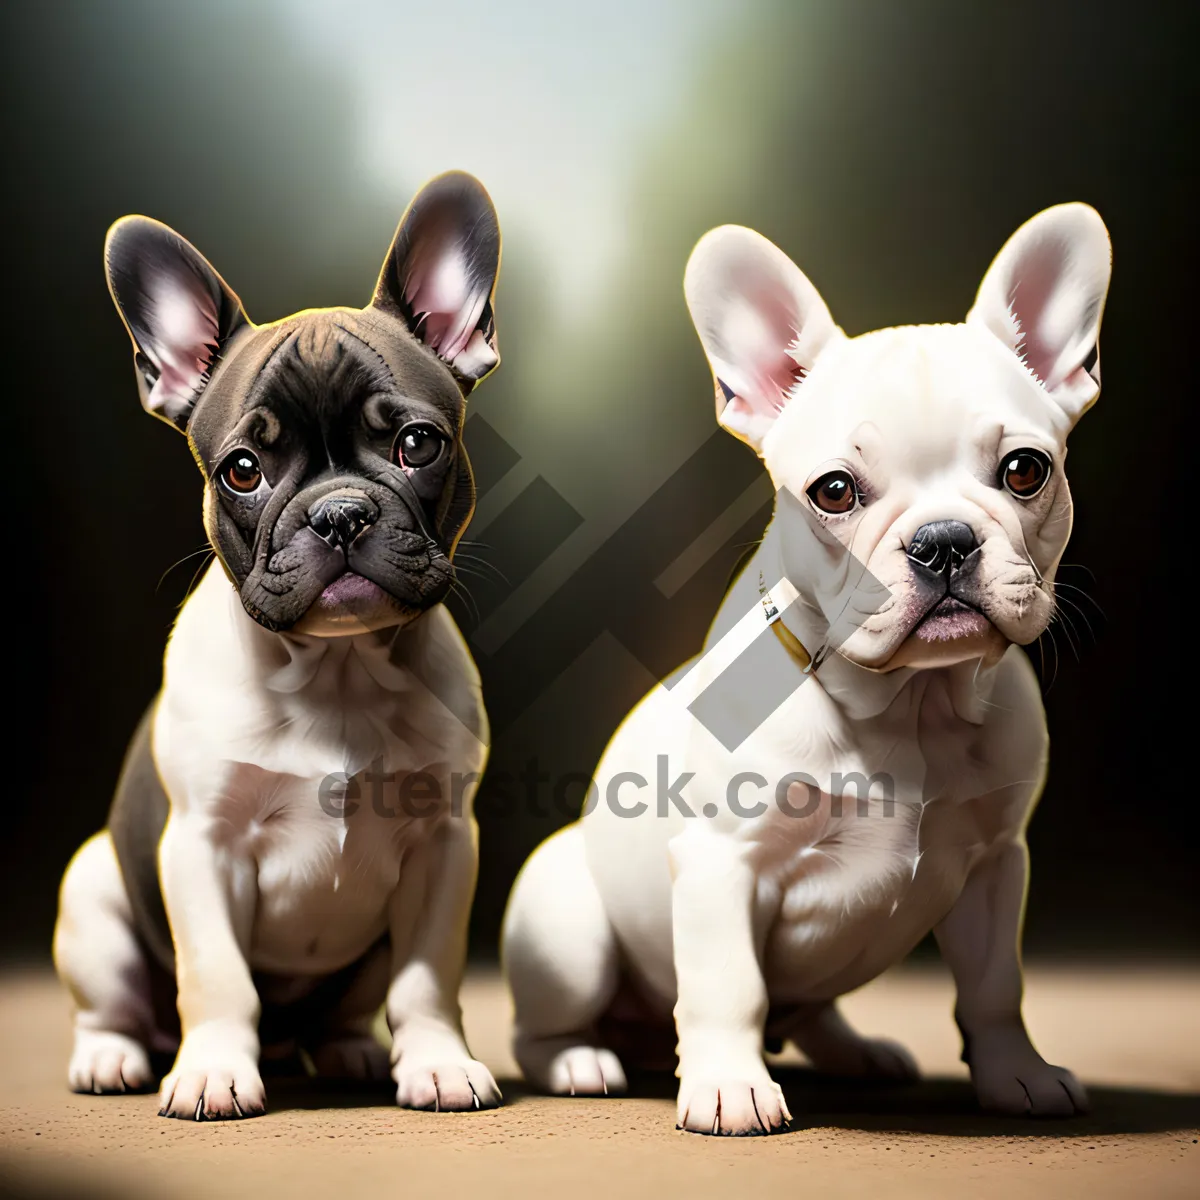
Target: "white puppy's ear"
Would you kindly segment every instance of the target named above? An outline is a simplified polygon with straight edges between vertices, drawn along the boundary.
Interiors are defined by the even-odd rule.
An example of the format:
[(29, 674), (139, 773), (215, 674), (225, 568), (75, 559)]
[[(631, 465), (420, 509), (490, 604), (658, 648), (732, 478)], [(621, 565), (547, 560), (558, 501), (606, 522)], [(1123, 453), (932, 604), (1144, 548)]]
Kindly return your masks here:
[(830, 339), (843, 337), (814, 286), (786, 255), (766, 238), (742, 226), (721, 226), (707, 233), (694, 248), (685, 272), (684, 289), (688, 307), (715, 378), (718, 421), (757, 450), (770, 427)]
[(145, 409), (183, 430), (227, 341), (250, 323), (237, 296), (205, 258), (189, 242), (167, 226), (144, 216), (132, 215), (120, 219), (109, 229), (105, 246), (105, 267), (111, 294), (134, 344), (139, 392)]
[(1098, 335), (1111, 274), (1111, 247), (1106, 227), (1096, 211), (1084, 203), (1069, 203), (1048, 208), (1025, 223), (1005, 244), (983, 279), (967, 322), (982, 324), (1020, 357), (1073, 423), (1097, 398), (1100, 388)]

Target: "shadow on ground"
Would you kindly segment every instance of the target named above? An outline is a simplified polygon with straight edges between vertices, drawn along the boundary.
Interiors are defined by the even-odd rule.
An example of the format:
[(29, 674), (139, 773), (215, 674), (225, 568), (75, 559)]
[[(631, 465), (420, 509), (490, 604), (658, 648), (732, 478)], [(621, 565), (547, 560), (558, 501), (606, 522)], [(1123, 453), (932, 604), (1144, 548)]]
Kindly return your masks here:
[[(993, 1116), (980, 1111), (971, 1085), (964, 1080), (931, 1077), (909, 1084), (851, 1082), (822, 1076), (804, 1068), (775, 1066), (772, 1073), (783, 1088), (796, 1130), (825, 1127), (875, 1132), (915, 1133), (955, 1137), (1095, 1136), (1188, 1130), (1200, 1126), (1200, 1094), (1178, 1093), (1137, 1088), (1089, 1086), (1091, 1113), (1077, 1117), (1040, 1119)], [(631, 1082), (631, 1094), (674, 1101), (676, 1081), (670, 1075), (644, 1075)]]
[[(1200, 1127), (1200, 1095), (1134, 1088), (1090, 1086), (1091, 1113), (1073, 1118), (1028, 1119), (994, 1116), (980, 1112), (969, 1082), (935, 1077), (906, 1085), (853, 1083), (821, 1076), (803, 1068), (775, 1068), (774, 1075), (784, 1089), (796, 1130), (825, 1127), (875, 1132), (915, 1133), (955, 1137), (1085, 1137), (1192, 1130)], [(394, 1085), (339, 1084), (300, 1077), (282, 1077), (271, 1081), (271, 1111), (388, 1106), (394, 1102)], [(635, 1097), (674, 1103), (676, 1080), (668, 1073), (633, 1075), (630, 1094)], [(507, 1107), (543, 1099), (520, 1080), (510, 1078), (498, 1080)], [(548, 1102), (570, 1104), (572, 1099), (566, 1096)]]

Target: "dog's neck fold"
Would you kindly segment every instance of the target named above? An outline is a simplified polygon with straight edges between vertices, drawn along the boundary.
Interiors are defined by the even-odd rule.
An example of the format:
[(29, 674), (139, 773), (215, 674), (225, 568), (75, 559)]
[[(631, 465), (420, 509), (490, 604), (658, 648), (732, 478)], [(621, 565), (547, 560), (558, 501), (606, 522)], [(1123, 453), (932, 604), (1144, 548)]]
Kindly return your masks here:
[(326, 703), (351, 701), (356, 691), (380, 689), (396, 693), (410, 691), (422, 681), (422, 653), (425, 641), (422, 620), (426, 613), (408, 622), (377, 630), (329, 636), (267, 630), (246, 613), (237, 590), (230, 586), (223, 573), (211, 568), (200, 586), (222, 589), (221, 611), (264, 690), (282, 696), (318, 691)]

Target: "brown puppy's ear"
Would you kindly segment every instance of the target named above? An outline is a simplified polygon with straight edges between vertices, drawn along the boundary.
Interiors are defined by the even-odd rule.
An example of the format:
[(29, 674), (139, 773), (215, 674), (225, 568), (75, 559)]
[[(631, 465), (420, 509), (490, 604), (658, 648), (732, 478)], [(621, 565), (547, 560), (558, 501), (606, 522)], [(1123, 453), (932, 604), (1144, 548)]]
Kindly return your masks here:
[(194, 405), (206, 386), (221, 349), (238, 330), (251, 325), (238, 298), (212, 266), (188, 241), (166, 226), (145, 216), (124, 216), (109, 229), (105, 245), (105, 266), (110, 292), (134, 344), (139, 391), (145, 409), (185, 431)]
[(401, 221), (378, 280), (371, 306), (401, 318), (412, 333), (450, 366), (465, 394), (499, 363), (493, 307), (493, 298), (501, 251), (500, 227), (490, 197), (476, 178), (463, 172), (450, 172), (435, 178), (418, 193)]

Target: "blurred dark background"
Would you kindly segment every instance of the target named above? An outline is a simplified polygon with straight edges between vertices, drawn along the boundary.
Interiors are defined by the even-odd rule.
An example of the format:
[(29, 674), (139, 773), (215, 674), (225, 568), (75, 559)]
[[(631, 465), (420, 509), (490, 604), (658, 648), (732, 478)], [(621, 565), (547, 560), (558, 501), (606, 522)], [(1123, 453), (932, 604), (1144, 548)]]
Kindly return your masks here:
[[(507, 890), (525, 855), (577, 808), (579, 788), (557, 798), (548, 780), (591, 770), (611, 730), (655, 676), (697, 650), (736, 557), (761, 530), (770, 493), (751, 454), (714, 427), (709, 375), (681, 298), (682, 267), (696, 238), (727, 220), (757, 227), (801, 263), (849, 334), (891, 324), (960, 320), (992, 255), (1023, 220), (1050, 203), (1081, 198), (1099, 208), (1115, 242), (1115, 272), (1102, 338), (1104, 394), (1071, 441), (1076, 527), (1062, 576), (1083, 611), (1032, 656), (1043, 672), (1053, 743), (1051, 780), (1030, 833), (1034, 867), (1026, 946), (1032, 956), (1194, 956), (1198, 921), (1190, 660), (1195, 621), (1181, 592), (1194, 522), (1185, 504), (1194, 398), (1197, 149), (1194, 10), (1183, 4), (958, 3), (953, 0), (610, 4), (410, 5), (63, 0), (2, 8), (9, 314), (4, 377), (10, 547), (25, 547), (9, 587), (8, 753), (12, 764), (1, 843), (2, 952), (9, 960), (47, 957), (59, 876), (75, 846), (102, 824), (126, 740), (157, 685), (165, 637), (201, 558), (200, 481), (181, 438), (138, 407), (129, 344), (105, 291), (100, 252), (107, 225), (140, 210), (174, 225), (218, 266), (260, 323), (309, 306), (365, 303), (398, 216), (421, 181), (442, 168), (474, 169), (494, 193), (506, 237), (497, 307), (503, 366), (472, 398), (468, 439), (484, 493), (470, 537), (472, 604), (456, 607), (480, 665), (494, 729), (491, 775), (479, 803), (484, 855), (472, 937), (477, 956), (492, 956)], [(715, 520), (715, 553), (654, 583)]]

